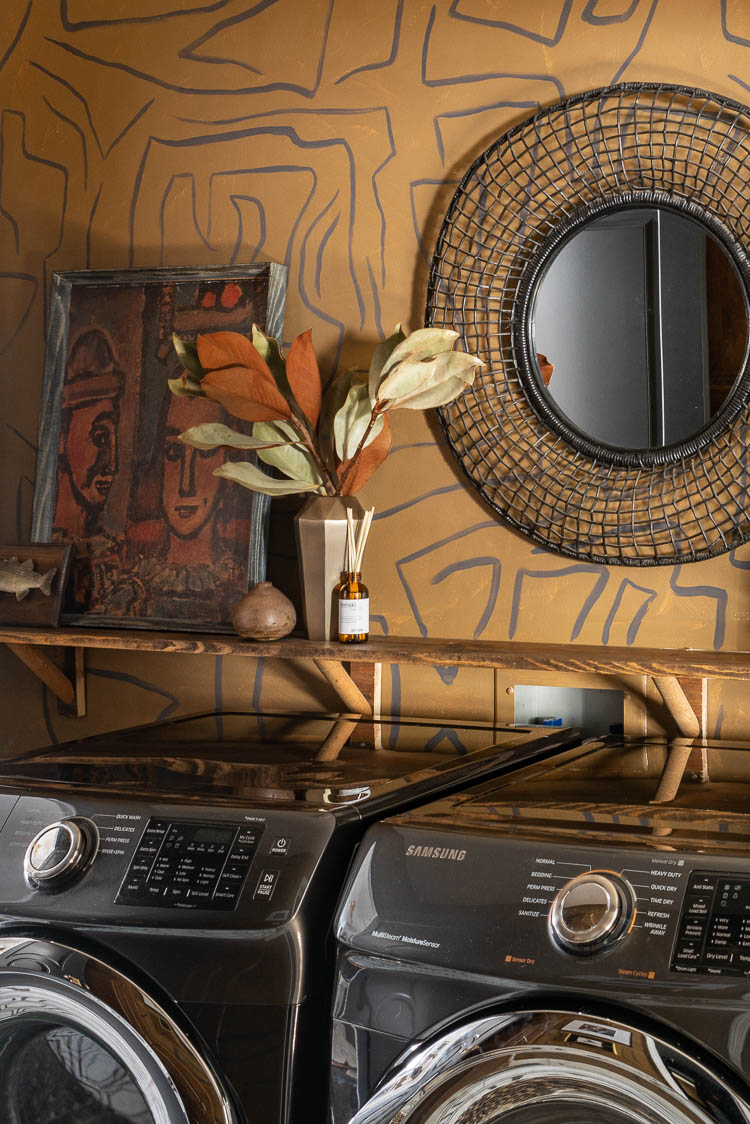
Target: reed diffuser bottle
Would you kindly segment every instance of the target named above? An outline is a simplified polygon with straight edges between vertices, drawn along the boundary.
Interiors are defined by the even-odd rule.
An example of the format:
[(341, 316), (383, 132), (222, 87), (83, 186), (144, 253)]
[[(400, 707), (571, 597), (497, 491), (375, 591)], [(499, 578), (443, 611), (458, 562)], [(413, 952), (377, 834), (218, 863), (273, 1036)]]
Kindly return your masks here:
[(347, 511), (348, 551), (348, 568), (338, 589), (338, 641), (345, 643), (357, 643), (367, 641), (369, 637), (369, 592), (361, 577), (361, 564), (370, 525), (374, 512), (374, 508), (367, 511), (360, 525), (358, 532), (355, 536), (353, 516)]
[(369, 591), (362, 581), (360, 571), (349, 571), (339, 587), (338, 596), (338, 641), (346, 643), (365, 642), (369, 637)]

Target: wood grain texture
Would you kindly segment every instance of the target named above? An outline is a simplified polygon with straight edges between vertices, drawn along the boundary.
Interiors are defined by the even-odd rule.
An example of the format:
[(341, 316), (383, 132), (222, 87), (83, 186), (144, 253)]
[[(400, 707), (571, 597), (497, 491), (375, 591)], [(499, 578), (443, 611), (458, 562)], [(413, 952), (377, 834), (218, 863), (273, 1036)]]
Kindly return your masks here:
[[(351, 680), (363, 695), (370, 705), (371, 709), (368, 713), (377, 718), (380, 712), (379, 697), (379, 690), (375, 683), (379, 681), (381, 666), (371, 663), (358, 662), (348, 666), (347, 671)], [(382, 732), (379, 725), (367, 721), (359, 724), (352, 732), (352, 741), (357, 744), (364, 745), (369, 745), (373, 748), (382, 748), (381, 740)]]
[(357, 726), (357, 720), (341, 717), (336, 722), (327, 736), (322, 743), (316, 755), (316, 761), (331, 761), (335, 760)]
[(701, 732), (700, 722), (677, 677), (672, 675), (655, 675), (653, 679), (654, 683), (677, 726), (681, 737), (688, 738), (697, 738)]
[(680, 681), (680, 685), (689, 703), (699, 722), (701, 736), (705, 736), (707, 717), (707, 693), (705, 680), (701, 677), (682, 677)]
[(371, 704), (354, 682), (342, 664), (336, 660), (315, 658), (315, 662), (317, 667), (336, 691), (346, 707), (358, 715), (372, 714)]
[(37, 677), (49, 687), (62, 703), (70, 706), (75, 703), (76, 697), (74, 685), (57, 666), (46, 653), (35, 646), (27, 644), (18, 645), (9, 643), (8, 647)]
[(660, 778), (656, 793), (651, 802), (655, 804), (672, 802), (677, 795), (686, 768), (694, 748), (694, 742), (691, 737), (684, 740), (677, 739), (671, 749)]
[(230, 655), (274, 659), (305, 659), (358, 662), (375, 662), (521, 669), (545, 671), (667, 675), (743, 680), (750, 677), (750, 652), (727, 652), (569, 644), (518, 643), (507, 641), (477, 641), (412, 638), (373, 638), (359, 645), (347, 645), (290, 637), (270, 642), (242, 640), (233, 636), (75, 628), (53, 630), (20, 628), (0, 628), (0, 642), (11, 644), (68, 645), (74, 647), (191, 654)]

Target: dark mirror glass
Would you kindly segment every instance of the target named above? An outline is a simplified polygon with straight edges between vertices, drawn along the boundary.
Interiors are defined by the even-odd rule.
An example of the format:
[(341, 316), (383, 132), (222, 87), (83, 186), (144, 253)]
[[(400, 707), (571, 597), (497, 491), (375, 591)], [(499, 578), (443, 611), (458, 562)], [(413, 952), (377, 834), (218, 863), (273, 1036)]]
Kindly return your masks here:
[(748, 337), (748, 318), (745, 288), (736, 267), (726, 250), (702, 224), (665, 208), (626, 208), (597, 218), (578, 230), (555, 254), (537, 286), (530, 323), (531, 351), (536, 357), (536, 374), (557, 414), (592, 441), (627, 449), (657, 448), (687, 439), (699, 432), (722, 409), (743, 367)]

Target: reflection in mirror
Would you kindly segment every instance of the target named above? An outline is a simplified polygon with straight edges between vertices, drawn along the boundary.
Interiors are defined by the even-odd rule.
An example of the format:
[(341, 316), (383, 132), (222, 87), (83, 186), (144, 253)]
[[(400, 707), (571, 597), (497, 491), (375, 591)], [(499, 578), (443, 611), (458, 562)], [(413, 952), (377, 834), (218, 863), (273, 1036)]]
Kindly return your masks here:
[(723, 406), (742, 368), (748, 339), (747, 299), (741, 277), (725, 249), (702, 224), (666, 208), (626, 208), (595, 219), (578, 230), (557, 252), (538, 283), (530, 324), (531, 350), (537, 361), (536, 376), (562, 418), (593, 441), (627, 449), (657, 448), (687, 439), (699, 432)]

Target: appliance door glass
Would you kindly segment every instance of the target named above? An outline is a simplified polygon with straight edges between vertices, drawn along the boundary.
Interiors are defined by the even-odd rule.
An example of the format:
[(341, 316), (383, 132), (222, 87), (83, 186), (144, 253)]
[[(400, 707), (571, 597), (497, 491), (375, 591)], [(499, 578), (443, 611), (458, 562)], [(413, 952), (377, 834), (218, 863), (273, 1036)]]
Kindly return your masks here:
[(0, 1120), (5, 1124), (237, 1124), (237, 1120), (210, 1064), (167, 1012), (130, 979), (97, 958), (52, 941), (9, 938), (0, 940)]
[(81, 1124), (87, 1122), (102, 1124), (154, 1124), (155, 1117), (136, 1078), (104, 1044), (71, 1025), (57, 1024), (53, 1021), (36, 1020), (5, 1028), (0, 1039), (0, 1116), (9, 1124)]
[(613, 1020), (571, 1012), (540, 1011), (491, 1017), (475, 1021), (414, 1049), (352, 1120), (352, 1124), (533, 1124), (720, 1124), (748, 1124), (750, 1109), (743, 1095), (685, 1052), (657, 1038)]

